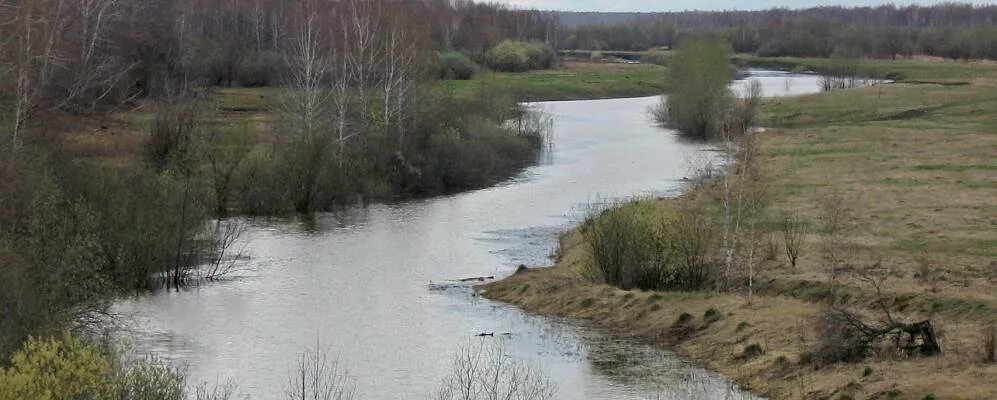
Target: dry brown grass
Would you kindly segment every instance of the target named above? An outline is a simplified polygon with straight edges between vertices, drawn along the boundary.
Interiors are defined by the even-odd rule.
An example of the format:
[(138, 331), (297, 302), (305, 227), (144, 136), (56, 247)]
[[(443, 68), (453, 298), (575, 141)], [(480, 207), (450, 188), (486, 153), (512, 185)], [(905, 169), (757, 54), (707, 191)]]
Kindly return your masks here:
[[(590, 320), (676, 350), (732, 377), (753, 391), (775, 399), (899, 398), (920, 400), (931, 394), (938, 399), (997, 399), (997, 366), (984, 362), (986, 327), (997, 321), (997, 93), (994, 72), (988, 70), (961, 86), (903, 84), (854, 90), (809, 97), (769, 101), (764, 107), (763, 124), (773, 127), (759, 139), (764, 180), (773, 191), (774, 200), (768, 211), (773, 231), (786, 211), (798, 213), (813, 225), (794, 270), (782, 254), (762, 264), (759, 294), (750, 307), (740, 294), (627, 292), (584, 280), (577, 271), (587, 266), (587, 247), (576, 230), (563, 236), (561, 256), (554, 268), (529, 270), (483, 288), (487, 297), (513, 303), (533, 312)], [(816, 342), (813, 320), (821, 313), (829, 285), (819, 228), (822, 199), (837, 195), (848, 216), (843, 262), (847, 270), (877, 263), (889, 271), (884, 295), (897, 317), (909, 320), (930, 318), (939, 329), (943, 355), (930, 358), (909, 358), (890, 352), (873, 354), (865, 362), (818, 367), (799, 361)], [(876, 299), (873, 291), (846, 272), (842, 281), (843, 304), (870, 315)], [(676, 331), (671, 327), (682, 312), (695, 316), (694, 330)], [(710, 308), (719, 309), (724, 318), (711, 324), (703, 323), (703, 313)], [(742, 357), (748, 344), (758, 344), (764, 352), (756, 357)], [(675, 207), (675, 202), (697, 197), (694, 192), (683, 199), (661, 201), (661, 207)]]
[[(992, 383), (997, 374), (997, 366), (980, 363), (978, 355), (982, 336), (974, 323), (943, 319), (945, 354), (929, 359), (908, 359), (898, 356), (877, 356), (863, 363), (833, 365), (817, 369), (809, 364), (801, 364), (800, 359), (818, 339), (810, 326), (821, 310), (820, 306), (802, 300), (779, 296), (758, 296), (750, 307), (742, 296), (701, 293), (626, 291), (585, 280), (576, 270), (585, 266), (588, 251), (578, 231), (571, 231), (562, 238), (562, 257), (553, 268), (531, 269), (482, 287), (485, 297), (514, 304), (530, 312), (585, 320), (632, 335), (641, 340), (674, 349), (686, 356), (731, 377), (750, 390), (773, 399), (835, 398), (844, 393), (856, 398), (878, 398), (921, 399), (928, 393), (942, 399), (997, 399), (997, 386)], [(691, 331), (675, 331), (675, 322), (683, 312), (694, 316)], [(765, 353), (752, 357), (744, 357), (745, 348), (757, 343)], [(717, 309), (722, 317), (711, 324), (703, 317), (709, 308)], [(868, 376), (863, 376), (867, 367), (874, 371)], [(897, 398), (886, 395), (896, 392)]]
[[(102, 115), (87, 116), (74, 116), (62, 113), (54, 113), (45, 117), (59, 119), (51, 124), (60, 127), (72, 126), (73, 130), (61, 131), (58, 137), (60, 148), (75, 159), (91, 159), (114, 165), (126, 165), (141, 157), (142, 147), (148, 137), (148, 129), (152, 117), (151, 102), (140, 104), (131, 109)], [(248, 132), (258, 138), (264, 138), (260, 133), (268, 131), (266, 127), (275, 121), (279, 104), (280, 88), (215, 88), (199, 105), (199, 116), (207, 129), (234, 129)]]
[(588, 71), (611, 72), (616, 72), (631, 71), (640, 68), (636, 65), (632, 64), (605, 62), (568, 61), (564, 61), (560, 64), (562, 69), (568, 71)]

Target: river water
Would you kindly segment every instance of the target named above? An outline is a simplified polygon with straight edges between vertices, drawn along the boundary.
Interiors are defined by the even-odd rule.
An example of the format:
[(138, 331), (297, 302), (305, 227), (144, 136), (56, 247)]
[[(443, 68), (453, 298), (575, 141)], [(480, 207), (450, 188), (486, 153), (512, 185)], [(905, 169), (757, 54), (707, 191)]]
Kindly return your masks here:
[[(677, 195), (691, 163), (713, 155), (707, 145), (686, 142), (650, 121), (646, 110), (659, 102), (657, 97), (639, 98), (535, 103), (554, 120), (553, 146), (536, 165), (495, 187), (443, 197), (358, 208), (303, 219), (255, 221), (244, 236), (246, 260), (241, 270), (225, 280), (175, 292), (164, 291), (118, 302), (114, 308), (132, 321), (124, 335), (131, 340), (136, 354), (150, 354), (185, 366), (193, 380), (213, 382), (235, 381), (239, 392), (255, 399), (280, 399), (297, 355), (317, 342), (332, 350), (349, 370), (363, 399), (426, 399), (451, 368), (450, 357), (459, 347), (498, 340), (510, 354), (544, 370), (557, 386), (559, 399), (737, 399), (753, 397), (736, 390), (726, 378), (709, 372), (670, 353), (587, 327), (583, 324), (528, 315), (510, 306), (475, 297), (470, 289), (431, 290), (436, 286), (459, 278), (509, 275), (518, 264), (545, 265), (556, 246), (558, 234), (578, 223), (593, 203), (638, 195)], [(818, 77), (755, 71), (767, 96), (818, 92)], [(494, 337), (476, 337), (480, 333), (497, 333)]]

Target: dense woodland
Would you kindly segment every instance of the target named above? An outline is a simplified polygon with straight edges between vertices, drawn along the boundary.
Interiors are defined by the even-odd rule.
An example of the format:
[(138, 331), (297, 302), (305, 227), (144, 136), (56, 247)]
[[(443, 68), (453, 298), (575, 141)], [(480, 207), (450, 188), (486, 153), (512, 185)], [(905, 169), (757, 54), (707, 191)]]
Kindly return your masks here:
[(657, 47), (670, 48), (678, 43), (683, 34), (706, 31), (721, 34), (738, 53), (753, 53), (763, 56), (795, 56), (828, 57), (839, 47), (855, 48), (868, 56), (888, 58), (920, 54), (957, 59), (982, 58), (997, 59), (997, 6), (952, 3), (932, 6), (892, 6), (848, 8), (838, 7), (822, 7), (798, 10), (779, 9), (751, 11), (644, 13), (552, 13), (563, 28), (559, 45), (565, 49), (607, 50), (645, 50)]

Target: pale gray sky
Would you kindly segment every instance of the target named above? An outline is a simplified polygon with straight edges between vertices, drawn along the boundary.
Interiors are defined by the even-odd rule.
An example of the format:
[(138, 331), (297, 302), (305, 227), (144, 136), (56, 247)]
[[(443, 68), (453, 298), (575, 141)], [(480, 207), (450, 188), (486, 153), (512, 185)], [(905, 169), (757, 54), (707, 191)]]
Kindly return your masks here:
[[(544, 10), (583, 11), (630, 12), (675, 11), (692, 10), (753, 10), (777, 7), (803, 8), (807, 7), (836, 5), (847, 6), (866, 6), (893, 3), (897, 5), (920, 4), (924, 5), (940, 3), (946, 0), (928, 0), (916, 1), (906, 0), (888, 1), (866, 0), (754, 0), (750, 1), (742, 0), (595, 0), (491, 0), (493, 1), (512, 5), (518, 8), (534, 8)], [(992, 3), (988, 1), (974, 3)]]

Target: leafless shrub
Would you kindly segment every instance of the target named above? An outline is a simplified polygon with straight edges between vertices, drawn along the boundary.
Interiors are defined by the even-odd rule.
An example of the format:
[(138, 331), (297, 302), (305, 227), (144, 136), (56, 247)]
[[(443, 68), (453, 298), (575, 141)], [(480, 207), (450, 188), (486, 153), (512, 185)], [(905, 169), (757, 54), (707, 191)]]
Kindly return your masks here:
[(914, 276), (921, 284), (929, 286), (928, 290), (933, 293), (940, 291), (943, 286), (946, 279), (944, 274), (938, 267), (938, 262), (926, 252), (922, 252), (915, 257), (914, 261), (916, 265)]
[(247, 229), (247, 223), (241, 219), (231, 219), (223, 221), (220, 220), (212, 224), (214, 228), (208, 232), (210, 248), (206, 267), (203, 271), (203, 278), (210, 281), (218, 279), (237, 270), (238, 263), (242, 254), (245, 244), (234, 255), (232, 252), (233, 248), (239, 241)]
[(299, 356), (295, 370), (290, 374), (285, 392), (287, 400), (351, 400), (358, 397), (354, 384), (345, 367), (341, 365), (338, 359), (329, 355), (329, 351), (316, 341), (315, 347), (307, 350)]
[(194, 400), (228, 400), (234, 397), (237, 386), (234, 382), (228, 381), (222, 384), (207, 385), (207, 383), (203, 383), (195, 388), (194, 393)]
[(762, 100), (763, 90), (761, 82), (756, 79), (748, 80), (741, 97), (734, 103), (727, 115), (725, 125), (725, 129), (729, 131), (735, 137), (740, 136), (748, 132), (754, 124)]
[(553, 133), (554, 121), (553, 117), (549, 114), (537, 109), (521, 109), (510, 123), (514, 125), (515, 135), (529, 139), (535, 146), (543, 151), (550, 151), (553, 147)]
[(861, 51), (857, 49), (844, 47), (836, 48), (831, 56), (831, 61), (821, 79), (820, 83), (822, 90), (827, 91), (842, 89), (854, 88), (860, 85), (859, 75)]
[(713, 156), (699, 152), (694, 155), (689, 157), (686, 162), (688, 176), (682, 179), (689, 181), (693, 185), (697, 187), (703, 187), (712, 181), (721, 174)]
[(775, 261), (778, 257), (779, 253), (779, 248), (775, 239), (770, 235), (765, 242), (764, 245), (762, 257), (762, 260), (769, 261)]
[(792, 267), (796, 268), (798, 258), (800, 253), (801, 247), (808, 233), (808, 226), (798, 213), (794, 213), (784, 215), (781, 228), (784, 242), (785, 253)]
[(435, 394), (434, 398), (438, 400), (498, 400), (502, 399), (519, 400), (546, 400), (555, 398), (556, 388), (541, 370), (513, 358), (501, 344), (480, 342), (462, 346), (453, 357), (452, 371)]

